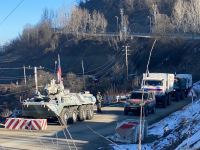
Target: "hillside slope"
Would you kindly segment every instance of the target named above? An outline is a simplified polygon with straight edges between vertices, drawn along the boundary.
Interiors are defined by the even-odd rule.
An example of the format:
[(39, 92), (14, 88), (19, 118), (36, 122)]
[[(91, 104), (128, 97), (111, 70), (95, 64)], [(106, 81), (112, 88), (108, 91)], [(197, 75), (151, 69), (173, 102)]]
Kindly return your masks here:
[[(124, 48), (122, 46), (126, 44), (130, 44), (129, 69), (129, 74), (142, 74), (145, 69), (149, 53), (154, 39), (134, 39), (126, 41), (125, 43), (117, 41), (118, 48), (116, 48), (109, 38), (105, 39), (90, 37), (91, 38), (83, 37), (74, 37), (70, 35), (62, 34), (56, 32), (51, 28), (42, 23), (37, 23), (39, 24), (29, 29), (31, 32), (39, 28), (39, 35), (37, 39), (28, 37), (25, 31), (16, 39), (11, 42), (6, 48), (6, 52), (1, 54), (0, 58), (1, 60), (0, 67), (17, 67), (25, 65), (28, 66), (44, 66), (54, 71), (54, 62), (57, 58), (57, 54), (60, 53), (61, 57), (61, 63), (64, 73), (71, 72), (78, 73), (82, 73), (81, 62), (83, 59), (86, 72), (93, 70), (105, 64), (113, 61), (115, 62), (102, 71), (102, 75), (108, 72), (105, 76), (106, 77), (114, 76), (112, 72), (116, 71), (117, 65), (118, 63), (120, 67), (123, 67), (125, 63), (125, 59), (123, 52), (119, 52)], [(199, 41), (193, 41), (161, 39), (157, 42), (151, 58), (150, 67), (151, 72), (193, 73), (195, 81), (200, 78), (198, 65), (200, 64), (199, 55), (200, 57), (199, 45)], [(116, 16), (118, 16), (120, 22), (120, 8), (124, 8), (124, 12), (129, 18), (129, 26), (132, 32), (149, 32), (149, 17), (151, 10), (145, 0), (138, 1), (134, 1), (134, 3), (130, 3), (130, 0), (101, 0), (103, 1), (95, 0), (90, 0), (85, 2), (80, 2), (80, 7), (86, 9), (91, 12), (95, 10), (103, 13), (107, 21), (108, 21), (107, 32), (112, 32), (116, 31)], [(170, 14), (170, 5), (174, 4), (171, 2), (157, 0), (159, 5), (159, 9), (164, 13)], [(94, 75), (105, 67), (103, 67), (87, 74)], [(121, 68), (120, 71), (125, 73), (125, 68)], [(1, 71), (1, 75), (8, 75), (2, 71)], [(122, 60), (119, 61), (119, 54)]]

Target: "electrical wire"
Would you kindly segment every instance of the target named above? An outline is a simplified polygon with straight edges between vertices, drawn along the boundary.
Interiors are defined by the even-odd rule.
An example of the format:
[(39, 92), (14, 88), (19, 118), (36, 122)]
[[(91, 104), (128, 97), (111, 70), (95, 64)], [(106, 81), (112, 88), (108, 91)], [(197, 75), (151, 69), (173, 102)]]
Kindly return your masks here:
[[(94, 75), (93, 74), (89, 74), (87, 73), (95, 72), (97, 70), (101, 70), (102, 67), (103, 69), (103, 67), (111, 65), (115, 60), (115, 58), (108, 60), (107, 62), (102, 65), (101, 65), (90, 70), (84, 72), (85, 74), (86, 76), (86, 74), (90, 75)], [(116, 56), (122, 52), (120, 51), (119, 51), (114, 55)], [(79, 73), (81, 72), (77, 73), (74, 74), (78, 75), (82, 75), (84, 73)], [(66, 74), (68, 73), (63, 73)]]
[(8, 77), (2, 76), (4, 77), (0, 76), (0, 78), (7, 79), (20, 78), (24, 78), (24, 76), (18, 76), (12, 77)]
[(2, 95), (0, 95), (0, 97), (9, 96), (13, 95), (27, 92), (31, 90), (32, 89), (27, 90), (18, 92), (11, 93)]
[(15, 68), (0, 68), (0, 70), (12, 70), (25, 69), (22, 67), (19, 67)]
[[(111, 64), (107, 66), (100, 70), (94, 74), (93, 75), (95, 76), (101, 74), (105, 72), (104, 70), (108, 69), (108, 66), (110, 68), (114, 67), (113, 66), (115, 62), (115, 58), (112, 63), (113, 64)], [(118, 57), (120, 56), (120, 59), (123, 57), (120, 55)], [(122, 54), (123, 54), (123, 52), (119, 53)], [(111, 67), (110, 65), (111, 65), (112, 65)]]
[(0, 77), (0, 81), (10, 81), (23, 79), (25, 78), (18, 78), (6, 79), (1, 79)]
[(55, 70), (45, 67), (43, 67), (43, 70), (46, 70), (52, 73), (55, 73)]
[[(113, 58), (113, 59), (108, 61), (102, 65), (90, 70), (85, 72), (85, 73), (89, 73), (97, 70), (103, 67), (108, 65), (114, 61), (115, 61), (115, 58)], [(120, 50), (116, 55), (116, 56), (122, 52)]]
[(107, 138), (101, 134), (93, 130), (91, 127), (87, 126), (85, 126), (95, 134), (102, 138), (111, 143), (120, 149), (124, 149), (122, 148), (116, 143), (115, 143)]
[[(105, 73), (109, 70), (112, 69), (112, 68), (115, 64), (115, 62), (113, 62), (112, 66), (107, 66), (98, 72), (92, 75), (96, 76), (104, 73)], [(118, 60), (120, 60), (120, 62), (122, 58), (123, 59), (122, 55), (121, 58), (120, 56)], [(109, 68), (108, 69), (108, 67), (109, 67)]]
[(5, 17), (4, 18), (0, 23), (0, 26), (7, 20), (9, 16), (13, 14), (18, 7), (25, 1), (23, 0), (21, 0), (16, 6), (15, 8), (11, 10), (7, 16)]
[(113, 62), (114, 58), (108, 61), (102, 65), (97, 67), (85, 72), (86, 73), (94, 72), (95, 71), (107, 65), (108, 65)]
[[(98, 78), (101, 79), (111, 72), (113, 68), (113, 65), (111, 68), (106, 71), (103, 75)], [(119, 61), (119, 62), (122, 66), (123, 62), (123, 58), (122, 57)]]

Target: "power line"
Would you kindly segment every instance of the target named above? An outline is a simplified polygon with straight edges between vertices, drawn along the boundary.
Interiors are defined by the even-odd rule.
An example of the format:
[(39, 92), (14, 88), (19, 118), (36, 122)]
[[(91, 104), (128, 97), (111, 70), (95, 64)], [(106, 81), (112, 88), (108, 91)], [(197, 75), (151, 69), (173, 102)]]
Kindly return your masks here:
[(95, 68), (85, 72), (86, 73), (90, 73), (102, 68), (105, 66), (110, 65), (112, 62), (113, 64), (114, 59), (113, 57), (113, 59), (108, 61), (104, 64)]
[[(99, 79), (101, 79), (107, 75), (112, 71), (113, 67), (112, 65), (111, 68), (107, 69), (102, 76), (99, 77)], [(123, 57), (122, 57), (118, 60), (119, 64), (119, 65), (123, 65)]]
[[(107, 62), (102, 65), (87, 71), (84, 71), (85, 75), (92, 75), (96, 75), (100, 73), (101, 75), (100, 71), (101, 72), (112, 65), (113, 65), (113, 63), (117, 60), (114, 58), (107, 61)], [(117, 57), (122, 55), (123, 53), (124, 52), (120, 51), (118, 52), (113, 56)], [(76, 75), (82, 75), (82, 73), (78, 72), (80, 73), (74, 72)], [(45, 67), (44, 68), (50, 71), (54, 71)], [(66, 72), (62, 72), (64, 74), (68, 74)], [(92, 72), (96, 72), (94, 73), (92, 74)]]
[(11, 63), (12, 63), (17, 59), (13, 60), (6, 60), (0, 61), (0, 64)]
[[(113, 66), (107, 70), (106, 71), (103, 75), (98, 78), (101, 79), (107, 75), (112, 71), (113, 67)], [(122, 65), (123, 63), (123, 59), (122, 57), (119, 61), (119, 64)]]
[(127, 82), (128, 80), (128, 73), (129, 69), (128, 62), (128, 54), (129, 56), (128, 52), (128, 50), (129, 52), (128, 47), (131, 47), (127, 45), (122, 47), (125, 47), (125, 56), (126, 66), (126, 70)]
[[(89, 73), (97, 70), (101, 68), (103, 68), (103, 67), (108, 65), (114, 61), (115, 61), (115, 58), (112, 59), (108, 61), (102, 65), (90, 70), (85, 72), (85, 73)], [(122, 52), (119, 52), (121, 51), (117, 52), (116, 56)]]
[(46, 70), (53, 73), (55, 72), (55, 70), (45, 67), (43, 67), (43, 70)]
[[(85, 71), (84, 74), (85, 72), (85, 76), (86, 74), (91, 75), (95, 75), (90, 73), (97, 71), (95, 72), (98, 72), (100, 69), (101, 71), (101, 68), (105, 67), (105, 68), (112, 64), (115, 60), (115, 58), (113, 58), (109, 60), (102, 65), (96, 67), (91, 69), (92, 70)], [(118, 51), (115, 55), (116, 56), (120, 54), (121, 52), (122, 51)], [(76, 75), (82, 75), (82, 73), (78, 72), (80, 73), (75, 72)], [(68, 73), (63, 73), (66, 74)]]
[(11, 77), (0, 76), (0, 79), (12, 79), (19, 78), (23, 78), (25, 76), (9, 76)]
[[(116, 60), (114, 58), (113, 61), (108, 65), (94, 74), (93, 73), (94, 76), (97, 75), (104, 73), (107, 68), (108, 70), (108, 67), (112, 68)], [(120, 56), (120, 59), (122, 58), (121, 55), (124, 53), (122, 52), (121, 52), (118, 57)]]
[(24, 79), (24, 77), (20, 77), (22, 78), (0, 78), (0, 81), (11, 81), (15, 80)]
[(0, 68), (0, 70), (14, 70), (23, 69), (23, 67), (20, 67), (16, 68)]
[[(114, 65), (109, 68), (109, 69), (104, 72), (104, 74), (99, 78), (103, 78), (104, 77), (111, 72), (113, 68), (116, 63)], [(121, 57), (118, 61), (120, 66), (121, 65), (123, 64), (123, 57)]]
[(7, 94), (1, 95), (0, 96), (0, 97), (7, 96), (16, 95), (17, 94), (24, 93), (32, 90), (30, 89), (28, 90), (17, 92)]
[(9, 16), (13, 14), (16, 9), (25, 1), (23, 0), (21, 0), (14, 9), (12, 9), (8, 15), (0, 22), (0, 26), (1, 25), (6, 21)]

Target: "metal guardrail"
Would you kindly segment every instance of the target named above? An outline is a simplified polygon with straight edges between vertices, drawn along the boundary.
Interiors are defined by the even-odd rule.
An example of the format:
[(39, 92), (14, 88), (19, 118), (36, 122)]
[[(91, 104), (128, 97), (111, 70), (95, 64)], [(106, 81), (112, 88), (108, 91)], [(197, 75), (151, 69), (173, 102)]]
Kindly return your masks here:
[[(196, 40), (200, 40), (200, 34), (196, 33), (162, 33), (164, 34), (156, 33), (134, 33), (136, 32), (128, 33), (129, 32), (125, 33), (124, 32), (118, 33), (114, 32), (98, 33), (81, 32), (65, 32), (68, 34), (72, 34), (82, 36), (100, 37), (118, 37), (122, 36), (126, 38), (131, 38), (131, 39), (135, 37), (140, 38), (149, 38), (158, 39), (162, 38), (175, 39), (187, 39)], [(66, 33), (64, 32), (58, 31), (57, 33)]]

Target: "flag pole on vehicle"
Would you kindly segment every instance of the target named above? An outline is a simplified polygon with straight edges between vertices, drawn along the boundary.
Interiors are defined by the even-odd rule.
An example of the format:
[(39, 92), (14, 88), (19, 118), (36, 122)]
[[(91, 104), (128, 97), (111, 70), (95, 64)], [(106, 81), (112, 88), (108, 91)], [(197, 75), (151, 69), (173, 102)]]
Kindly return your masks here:
[(58, 62), (57, 75), (57, 81), (58, 83), (62, 83), (62, 73), (60, 61), (60, 55), (58, 53)]

